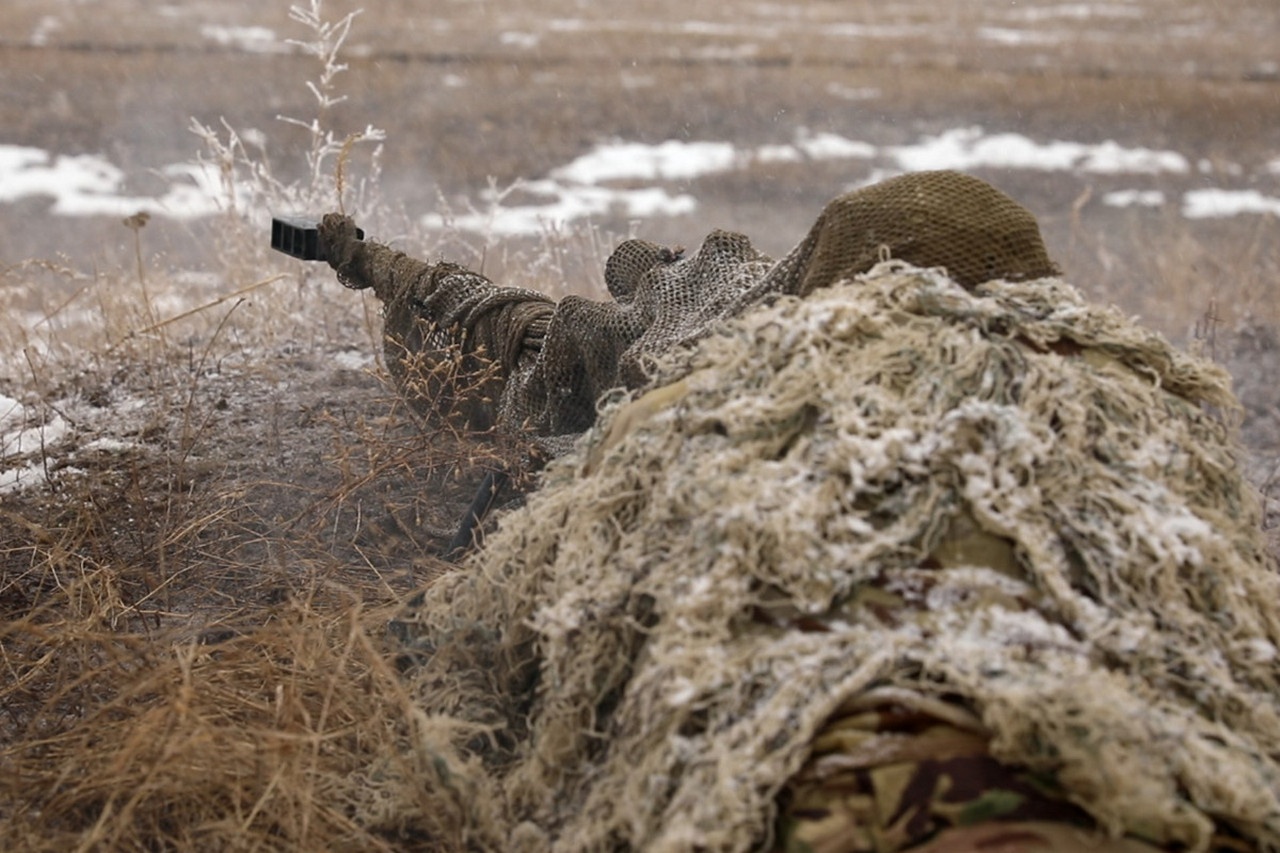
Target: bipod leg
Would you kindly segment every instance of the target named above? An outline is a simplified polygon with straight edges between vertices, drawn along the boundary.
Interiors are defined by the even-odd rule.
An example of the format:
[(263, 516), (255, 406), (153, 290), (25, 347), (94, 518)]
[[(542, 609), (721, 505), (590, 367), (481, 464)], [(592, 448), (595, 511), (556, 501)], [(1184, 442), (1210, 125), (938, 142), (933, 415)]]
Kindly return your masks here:
[(483, 540), (483, 521), (495, 504), (498, 494), (511, 482), (511, 476), (505, 470), (487, 472), (473, 500), (461, 521), (458, 529), (448, 546), (444, 559), (451, 561), (457, 561)]

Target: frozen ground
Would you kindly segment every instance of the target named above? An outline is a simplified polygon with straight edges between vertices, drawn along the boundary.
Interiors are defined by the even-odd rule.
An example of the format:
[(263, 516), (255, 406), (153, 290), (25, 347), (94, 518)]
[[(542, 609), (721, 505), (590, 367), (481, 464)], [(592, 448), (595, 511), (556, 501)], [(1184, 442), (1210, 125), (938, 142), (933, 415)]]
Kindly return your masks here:
[[(1034, 211), (1069, 279), (1097, 298), (1117, 302), (1179, 341), (1197, 337), (1232, 369), (1249, 414), (1245, 427), (1259, 480), (1280, 455), (1277, 325), (1280, 317), (1280, 268), (1275, 237), (1280, 205), (1280, 7), (1271, 0), (988, 3), (981, 0), (777, 3), (644, 0), (627, 4), (454, 0), (429, 4), (367, 3), (352, 29), (338, 86), (348, 98), (325, 111), (324, 120), (340, 136), (372, 126), (385, 129), (376, 234), (422, 251), (439, 249), (511, 281), (589, 293), (598, 288), (598, 264), (616, 235), (633, 233), (692, 246), (712, 227), (741, 230), (775, 256), (796, 243), (826, 200), (842, 190), (906, 170), (958, 167), (991, 180)], [(140, 246), (120, 218), (147, 211), (146, 263), (154, 268), (149, 321), (172, 316), (295, 266), (271, 255), (246, 259), (255, 269), (232, 283), (217, 235), (228, 188), (216, 164), (202, 163), (189, 121), (235, 128), (248, 151), (284, 180), (306, 177), (306, 132), (278, 117), (313, 117), (315, 62), (295, 40), (307, 38), (283, 2), (248, 4), (223, 0), (164, 5), (131, 0), (7, 0), (0, 53), (0, 265), (7, 315), (25, 331), (8, 351), (0, 413), (8, 471), (0, 485), (43, 475), (33, 449), (64, 438), (72, 423), (23, 395), (28, 351), (90, 307), (86, 279), (134, 268)], [(597, 228), (586, 263), (556, 265), (571, 280), (550, 282), (516, 250), (587, 224)], [(319, 360), (367, 350), (369, 341), (329, 338), (316, 352)], [(236, 196), (242, 215), (263, 226), (269, 214), (248, 190)], [(32, 260), (79, 272), (61, 276), (26, 275)], [(335, 20), (357, 4), (329, 2), (325, 14)], [(304, 399), (323, 371), (290, 388)], [(309, 286), (333, 286), (320, 269)]]

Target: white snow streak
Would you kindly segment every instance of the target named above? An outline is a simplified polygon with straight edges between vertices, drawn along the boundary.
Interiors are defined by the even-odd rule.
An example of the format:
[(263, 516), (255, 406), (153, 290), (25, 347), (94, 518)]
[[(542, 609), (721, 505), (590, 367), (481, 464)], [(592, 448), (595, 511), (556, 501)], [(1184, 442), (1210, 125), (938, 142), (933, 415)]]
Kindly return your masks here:
[[(670, 139), (655, 143), (620, 140), (606, 141), (541, 178), (517, 183), (525, 198), (509, 206), (507, 192), (481, 192), (478, 205), (457, 215), (430, 214), (423, 218), (427, 227), (452, 227), (507, 236), (538, 233), (566, 222), (610, 214), (632, 219), (691, 214), (699, 206), (691, 184), (706, 176), (747, 170), (759, 164), (800, 164), (817, 161), (863, 161), (877, 180), (900, 172), (939, 169), (973, 170), (998, 169), (1061, 172), (1083, 175), (1189, 175), (1194, 165), (1177, 151), (1124, 146), (1112, 139), (1093, 144), (1067, 140), (1036, 140), (1016, 132), (989, 133), (979, 127), (955, 128), (906, 145), (880, 146), (828, 132), (798, 131), (792, 141), (742, 148), (728, 141)], [(197, 162), (168, 164), (155, 172), (168, 186), (153, 196), (130, 193), (128, 175), (105, 157), (91, 154), (58, 155), (33, 147), (0, 144), (0, 204), (41, 196), (52, 198), (51, 212), (63, 216), (105, 215), (126, 216), (140, 210), (175, 219), (193, 219), (222, 211), (225, 191), (215, 170)], [(1188, 219), (1278, 213), (1280, 200), (1256, 190), (1200, 189), (1187, 192), (1181, 199), (1181, 213)], [(1168, 203), (1164, 193), (1156, 190), (1117, 190), (1103, 195), (1104, 205), (1157, 207)], [(1280, 157), (1258, 166), (1259, 176), (1280, 176)], [(1226, 173), (1236, 178), (1246, 170), (1238, 166)], [(1072, 7), (1062, 6), (1061, 14), (1070, 16)]]

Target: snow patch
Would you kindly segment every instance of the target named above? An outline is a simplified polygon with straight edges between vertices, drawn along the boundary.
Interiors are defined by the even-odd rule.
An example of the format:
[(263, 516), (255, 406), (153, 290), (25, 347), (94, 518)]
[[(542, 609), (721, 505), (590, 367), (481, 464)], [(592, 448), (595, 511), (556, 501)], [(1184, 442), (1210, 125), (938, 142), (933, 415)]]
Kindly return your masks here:
[(614, 142), (598, 146), (591, 152), (552, 172), (552, 177), (569, 183), (596, 184), (619, 180), (678, 180), (695, 178), (709, 173), (727, 171), (735, 165), (738, 156), (734, 145), (726, 142), (687, 142), (669, 140), (656, 145), (622, 142)]
[(971, 170), (981, 168), (1007, 168), (1052, 171), (1076, 171), (1100, 174), (1136, 173), (1144, 174), (1185, 173), (1191, 168), (1185, 157), (1177, 152), (1124, 147), (1113, 141), (1093, 145), (1068, 141), (1037, 142), (1017, 133), (986, 134), (979, 126), (951, 130), (934, 137), (927, 137), (915, 145), (892, 148), (888, 150), (901, 168), (910, 171), (937, 169)]
[[(223, 188), (221, 178), (212, 167), (192, 162), (172, 164), (162, 167), (157, 174), (168, 181), (168, 188), (158, 196), (137, 196), (123, 193), (127, 177), (124, 171), (101, 156), (89, 154), (55, 156), (41, 149), (24, 146), (0, 145), (0, 203), (11, 203), (27, 197), (45, 196), (53, 198), (52, 212), (57, 215), (72, 216), (102, 215), (127, 216), (142, 210), (176, 219), (191, 219), (215, 214), (222, 210)], [(236, 189), (248, 199), (248, 187)]]
[(1109, 4), (1077, 4), (1060, 4), (1036, 8), (1015, 9), (1009, 12), (1007, 17), (1025, 21), (1041, 21), (1059, 19), (1090, 20), (1097, 18), (1140, 18), (1145, 13), (1141, 7)]
[(1022, 45), (1046, 45), (1059, 43), (1061, 40), (1056, 34), (1020, 29), (997, 27), (983, 27), (978, 29), (978, 34), (981, 39), (1005, 45), (1015, 46)]
[(487, 210), (480, 210), (456, 216), (445, 216), (435, 212), (422, 218), (424, 226), (432, 228), (454, 227), (462, 230), (506, 236), (531, 235), (542, 233), (549, 227), (576, 220), (616, 212), (627, 218), (646, 218), (656, 216), (676, 216), (690, 213), (697, 208), (697, 201), (689, 194), (672, 194), (663, 188), (621, 189), (591, 186), (559, 186), (549, 180), (517, 184), (516, 188), (535, 191), (552, 189), (557, 195), (549, 204), (502, 206), (499, 193), (489, 190), (481, 196), (492, 206)]
[(46, 475), (42, 464), (33, 462), (25, 465), (0, 471), (0, 494), (12, 493), (46, 481)]
[(537, 34), (524, 32), (508, 31), (501, 34), (499, 38), (501, 44), (505, 46), (513, 46), (522, 49), (529, 50), (535, 48), (539, 45), (541, 39)]
[(1280, 198), (1265, 196), (1257, 190), (1232, 190), (1212, 189), (1192, 190), (1183, 196), (1182, 215), (1189, 219), (1222, 218), (1245, 214), (1270, 214), (1280, 216)]
[(864, 142), (850, 140), (832, 133), (822, 133), (810, 135), (803, 130), (794, 146), (809, 158), (817, 160), (871, 158), (877, 156), (877, 147)]
[(128, 442), (108, 437), (100, 437), (87, 443), (80, 449), (83, 452), (124, 453), (139, 449), (142, 446), (134, 442)]
[(371, 367), (375, 360), (371, 353), (353, 350), (346, 350), (333, 355), (333, 362), (341, 368), (351, 370), (362, 370)]
[(873, 99), (880, 96), (880, 90), (873, 87), (851, 87), (835, 82), (827, 84), (826, 91), (830, 94), (843, 99), (852, 101)]
[(202, 36), (220, 45), (253, 53), (283, 53), (289, 49), (286, 44), (279, 41), (274, 30), (259, 26), (235, 26), (205, 25), (199, 30)]
[(1141, 190), (1131, 189), (1108, 192), (1103, 197), (1103, 203), (1108, 206), (1123, 208), (1135, 206), (1140, 207), (1159, 207), (1165, 204), (1166, 198), (1163, 192), (1156, 190)]
[(29, 39), (29, 43), (33, 46), (45, 46), (49, 44), (51, 35), (63, 27), (61, 20), (54, 16), (50, 15), (46, 15), (39, 20)]
[(46, 423), (12, 431), (0, 436), (0, 458), (24, 455), (43, 451), (61, 442), (68, 434), (68, 425), (61, 417), (56, 415)]
[(0, 394), (0, 432), (8, 431), (16, 425), (21, 426), (25, 424), (27, 415), (25, 406), (17, 400)]
[(43, 424), (37, 415), (19, 401), (0, 394), (0, 461), (7, 466), (0, 473), (0, 493), (8, 493), (46, 481), (46, 465), (43, 457), (44, 452), (63, 442), (69, 432), (69, 427), (65, 420), (57, 414)]

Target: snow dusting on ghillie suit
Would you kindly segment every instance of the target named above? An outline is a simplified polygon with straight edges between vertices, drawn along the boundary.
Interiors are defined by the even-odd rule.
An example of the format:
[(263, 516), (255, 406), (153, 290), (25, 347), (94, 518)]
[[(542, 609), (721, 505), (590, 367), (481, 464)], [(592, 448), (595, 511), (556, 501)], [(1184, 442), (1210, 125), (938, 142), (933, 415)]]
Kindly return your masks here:
[[(973, 179), (933, 174), (890, 188), (916, 203), (859, 219), (857, 192), (832, 203), (797, 251), (773, 265), (739, 236), (717, 232), (690, 258), (659, 254), (617, 302), (650, 305), (615, 359), (615, 393), (575, 448), (547, 466), (541, 486), (463, 567), (417, 594), (393, 628), (406, 647), (406, 679), (421, 722), (408, 745), (364, 777), (363, 822), (447, 846), (539, 850), (1011, 850), (1280, 849), (1280, 579), (1263, 546), (1259, 496), (1243, 481), (1228, 420), (1236, 405), (1225, 373), (1110, 310), (1091, 305), (1053, 273), (1040, 245), (1018, 247), (996, 226), (938, 230), (954, 211), (930, 182), (981, 192), (969, 218), (1014, 204)], [(498, 400), (534, 375), (558, 323), (589, 307), (514, 297), (502, 307), (539, 347), (486, 349), (504, 361)], [(662, 293), (700, 294), (674, 317), (676, 330), (637, 346), (663, 312)], [(956, 268), (965, 239), (992, 268)], [(876, 230), (896, 211), (899, 233)]]

